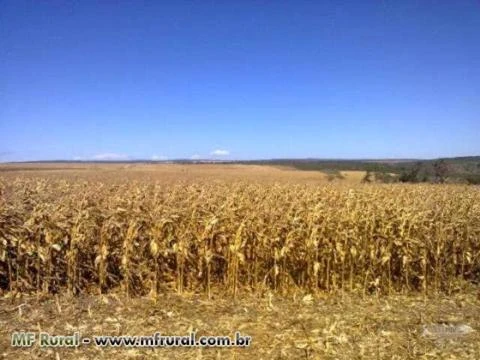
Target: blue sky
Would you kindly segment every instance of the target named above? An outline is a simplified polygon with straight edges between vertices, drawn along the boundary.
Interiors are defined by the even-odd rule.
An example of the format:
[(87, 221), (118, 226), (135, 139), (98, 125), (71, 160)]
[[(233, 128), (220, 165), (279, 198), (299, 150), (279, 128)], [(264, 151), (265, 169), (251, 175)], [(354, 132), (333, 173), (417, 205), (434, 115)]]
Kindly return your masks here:
[(480, 1), (300, 1), (38, 1), (0, 0), (0, 161), (57, 159), (192, 158), (246, 159), (292, 157), (347, 158), (430, 158), (444, 156), (480, 155)]

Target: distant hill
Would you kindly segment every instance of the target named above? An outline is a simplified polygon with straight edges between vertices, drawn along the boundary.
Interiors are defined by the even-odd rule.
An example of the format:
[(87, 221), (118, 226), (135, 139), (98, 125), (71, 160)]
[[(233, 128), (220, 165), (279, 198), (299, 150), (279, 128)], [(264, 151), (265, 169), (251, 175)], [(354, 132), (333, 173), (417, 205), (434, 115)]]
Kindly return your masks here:
[(339, 159), (279, 159), (246, 161), (238, 162), (244, 164), (258, 164), (284, 166), (289, 166), (299, 170), (335, 172), (353, 170), (360, 171), (364, 171), (375, 174), (375, 178), (387, 181), (418, 182), (461, 182), (473, 184), (480, 184), (480, 156), (469, 156), (467, 157), (441, 158), (424, 160), (424, 159)]
[(191, 164), (246, 164), (280, 166), (286, 166), (305, 171), (319, 171), (331, 173), (338, 173), (342, 171), (367, 171), (366, 180), (370, 179), (369, 175), (373, 174), (375, 179), (387, 182), (399, 181), (404, 182), (460, 182), (472, 184), (480, 184), (480, 156), (467, 156), (450, 158), (424, 159), (318, 159), (314, 158), (300, 159), (272, 159), (250, 160), (179, 159), (169, 160), (148, 160), (108, 161), (72, 161), (66, 160), (32, 161), (27, 163), (100, 163), (105, 164), (109, 163), (122, 164), (163, 164), (168, 163)]

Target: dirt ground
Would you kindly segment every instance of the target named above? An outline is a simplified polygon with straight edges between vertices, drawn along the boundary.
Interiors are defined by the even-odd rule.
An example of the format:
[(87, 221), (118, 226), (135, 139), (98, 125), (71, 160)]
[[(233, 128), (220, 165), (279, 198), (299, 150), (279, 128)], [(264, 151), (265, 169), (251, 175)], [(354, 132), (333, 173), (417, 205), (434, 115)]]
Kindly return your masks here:
[[(425, 299), (421, 296), (369, 296), (365, 298), (355, 295), (314, 296), (307, 294), (280, 297), (269, 293), (260, 296), (247, 294), (235, 300), (220, 295), (208, 301), (203, 295), (185, 294), (166, 294), (155, 302), (147, 298), (128, 299), (113, 294), (105, 296), (81, 296), (73, 299), (65, 296), (0, 298), (0, 356), (7, 359), (240, 359), (480, 359), (480, 302), (477, 289), (466, 293), (446, 297), (442, 296)], [(35, 345), (30, 348), (15, 348), (10, 345), (12, 331), (41, 331), (57, 335), (69, 335), (78, 330), (82, 337), (96, 335), (151, 335), (156, 332), (168, 335), (184, 335), (194, 330), (199, 335), (232, 335), (237, 331), (252, 337), (252, 345), (247, 348), (162, 348), (152, 349), (100, 347), (85, 345), (75, 349), (41, 348)], [(471, 333), (430, 333), (425, 329), (436, 324), (465, 325), (471, 329)]]

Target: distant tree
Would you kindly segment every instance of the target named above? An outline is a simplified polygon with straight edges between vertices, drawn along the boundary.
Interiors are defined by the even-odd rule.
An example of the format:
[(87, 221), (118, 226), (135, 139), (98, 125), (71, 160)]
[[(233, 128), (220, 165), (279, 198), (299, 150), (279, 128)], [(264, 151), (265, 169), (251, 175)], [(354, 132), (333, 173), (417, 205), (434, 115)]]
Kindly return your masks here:
[(404, 182), (419, 182), (420, 180), (419, 175), (422, 168), (422, 163), (420, 162), (416, 162), (415, 164), (405, 170), (400, 174), (399, 181)]
[(372, 182), (372, 174), (371, 172), (367, 170), (366, 173), (362, 179), (363, 184), (364, 183), (368, 183)]
[(440, 182), (441, 183), (445, 182), (445, 180), (447, 176), (449, 171), (448, 164), (442, 159), (434, 162), (433, 167), (435, 179), (436, 182)]
[(392, 183), (398, 181), (398, 177), (397, 175), (383, 172), (378, 172), (374, 174), (375, 178), (375, 180), (380, 182), (383, 183)]
[(479, 185), (480, 185), (480, 174), (467, 174), (463, 176), (465, 177), (464, 178), (468, 184)]

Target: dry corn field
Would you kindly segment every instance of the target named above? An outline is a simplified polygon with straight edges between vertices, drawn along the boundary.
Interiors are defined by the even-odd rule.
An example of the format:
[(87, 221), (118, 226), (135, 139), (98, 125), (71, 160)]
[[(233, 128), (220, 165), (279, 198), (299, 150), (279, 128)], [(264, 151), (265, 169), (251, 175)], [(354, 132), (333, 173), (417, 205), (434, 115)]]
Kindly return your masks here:
[(282, 292), (297, 288), (319, 291), (353, 291), (389, 293), (415, 291), (452, 293), (458, 279), (480, 281), (480, 191), (469, 187), (380, 185), (350, 187), (280, 184), (185, 182), (170, 184), (133, 182), (107, 183), (96, 181), (48, 180), (16, 178), (1, 182), (0, 225), (0, 285), (3, 291), (56, 293), (60, 291), (104, 293), (121, 288), (127, 296), (189, 291), (204, 292), (209, 296), (212, 288), (224, 290), (234, 296), (240, 291), (272, 290)]
[[(480, 192), (478, 187), (451, 185), (422, 185), (330, 183), (320, 179), (283, 177), (279, 181), (241, 177), (181, 176), (176, 180), (153, 177), (147, 174), (123, 176), (119, 170), (103, 173), (97, 171), (87, 176), (80, 171), (40, 173), (16, 171), (0, 173), (0, 290), (5, 298), (24, 296), (73, 296), (79, 298), (98, 294), (105, 299), (112, 295), (128, 299), (148, 298), (154, 303), (171, 296), (196, 296), (203, 301), (240, 301), (247, 296), (264, 297), (272, 308), (271, 297), (307, 296), (303, 304), (319, 297), (340, 298), (355, 296), (392, 299), (401, 296), (417, 296), (425, 301), (436, 296), (458, 296), (466, 286), (475, 286), (480, 280)], [(316, 358), (322, 354), (342, 358), (313, 348), (305, 353), (308, 343), (292, 356), (302, 358)], [(262, 358), (274, 357), (270, 352)]]

